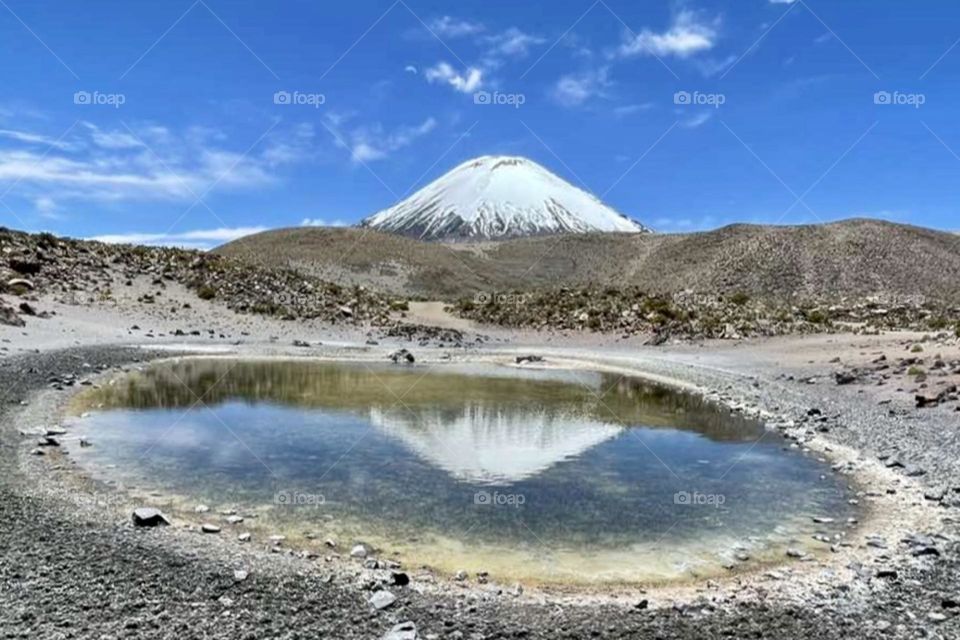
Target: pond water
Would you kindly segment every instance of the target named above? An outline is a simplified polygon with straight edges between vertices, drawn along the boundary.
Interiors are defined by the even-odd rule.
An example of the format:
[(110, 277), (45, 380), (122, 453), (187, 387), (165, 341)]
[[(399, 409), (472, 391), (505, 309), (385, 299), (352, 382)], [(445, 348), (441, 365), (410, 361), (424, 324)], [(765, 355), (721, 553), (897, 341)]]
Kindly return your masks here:
[(841, 524), (813, 524), (814, 516), (846, 520), (848, 489), (822, 462), (787, 447), (781, 436), (687, 395), (619, 375), (490, 365), (405, 366), (311, 361), (262, 361), (192, 358), (158, 363), (79, 396), (78, 403), (89, 412), (73, 421), (71, 430), (94, 444), (72, 452), (88, 473), (127, 488), (179, 497), (182, 505), (209, 504), (215, 521), (229, 507), (248, 517), (244, 524), (224, 527), (228, 534), (253, 526), (319, 547), (327, 537), (337, 540), (341, 553), (360, 540), (411, 566), (428, 565), (442, 571), (487, 571), (497, 578), (549, 582), (659, 582), (725, 573), (731, 566), (782, 558), (787, 547), (815, 551), (814, 535), (840, 535)]

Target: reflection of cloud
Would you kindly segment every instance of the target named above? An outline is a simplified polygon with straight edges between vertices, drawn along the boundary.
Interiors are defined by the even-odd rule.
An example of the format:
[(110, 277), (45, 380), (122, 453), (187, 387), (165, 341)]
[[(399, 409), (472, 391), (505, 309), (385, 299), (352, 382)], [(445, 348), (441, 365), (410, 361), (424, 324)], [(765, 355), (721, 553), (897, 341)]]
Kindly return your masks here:
[(494, 407), (474, 404), (451, 410), (429, 409), (407, 411), (370, 408), (370, 422), (378, 429), (402, 442), (416, 454), (443, 469), (456, 479), (479, 484), (509, 484), (537, 475), (559, 462), (575, 457), (621, 433), (622, 427), (572, 416), (542, 411), (521, 411), (513, 407)]

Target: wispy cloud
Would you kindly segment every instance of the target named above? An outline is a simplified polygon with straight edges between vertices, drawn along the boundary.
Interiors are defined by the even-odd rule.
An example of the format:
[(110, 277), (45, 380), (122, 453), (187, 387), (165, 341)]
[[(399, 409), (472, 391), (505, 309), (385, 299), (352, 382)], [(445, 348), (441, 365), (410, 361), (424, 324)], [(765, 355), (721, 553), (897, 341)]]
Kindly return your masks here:
[(481, 69), (471, 66), (462, 73), (458, 72), (447, 62), (440, 62), (434, 66), (426, 70), (424, 74), (428, 82), (446, 84), (450, 86), (455, 90), (462, 93), (472, 93), (476, 91), (482, 86), (483, 78), (483, 73)]
[(227, 140), (219, 140), (216, 132), (190, 129), (179, 135), (164, 127), (154, 124), (135, 127), (125, 126), (107, 130), (90, 123), (85, 123), (60, 142), (43, 135), (9, 131), (5, 137), (18, 145), (0, 147), (0, 180), (9, 181), (7, 189), (10, 193), (38, 203), (37, 213), (49, 217), (54, 211), (50, 203), (74, 200), (118, 201), (125, 200), (191, 200), (213, 188), (246, 189), (267, 186), (277, 182), (276, 167), (303, 159), (304, 134), (296, 129), (268, 136), (253, 148), (243, 151), (226, 148)]
[(563, 106), (573, 107), (582, 105), (591, 98), (604, 95), (604, 89), (610, 84), (608, 67), (601, 68), (562, 76), (553, 87), (551, 94), (554, 99)]
[(627, 34), (616, 51), (617, 56), (626, 58), (644, 55), (652, 55), (660, 57), (673, 56), (680, 58), (685, 58), (713, 48), (718, 36), (718, 20), (705, 20), (694, 11), (685, 9), (676, 14), (671, 25), (665, 32), (655, 32), (645, 28), (638, 34)]
[(392, 153), (408, 146), (417, 139), (428, 134), (436, 128), (437, 120), (430, 116), (418, 125), (399, 127), (389, 131), (381, 124), (361, 125), (350, 128), (346, 126), (353, 116), (340, 114), (331, 114), (326, 117), (327, 127), (334, 136), (335, 144), (350, 151), (351, 161), (362, 163), (385, 159)]
[(64, 141), (43, 135), (30, 132), (7, 129), (0, 129), (0, 137), (17, 142), (32, 145), (39, 145), (63, 150), (68, 149), (70, 145)]
[(89, 130), (91, 138), (94, 144), (105, 149), (130, 149), (144, 146), (143, 142), (129, 132), (119, 130), (109, 131), (103, 131), (95, 125), (85, 121), (83, 125)]
[(338, 219), (328, 222), (319, 218), (305, 218), (301, 221), (300, 226), (315, 227), (339, 227), (348, 226), (348, 223), (342, 220)]
[(503, 32), (483, 37), (482, 41), (490, 46), (488, 55), (498, 55), (523, 58), (527, 56), (531, 47), (545, 43), (546, 39), (532, 34), (526, 33), (515, 27), (510, 27)]
[(455, 18), (447, 15), (431, 20), (428, 26), (430, 30), (439, 36), (450, 38), (456, 38), (475, 35), (483, 32), (486, 28), (483, 24)]
[(424, 76), (428, 82), (446, 84), (459, 92), (467, 94), (477, 91), (489, 76), (512, 60), (518, 60), (528, 56), (532, 48), (546, 43), (548, 39), (513, 26), (500, 30), (490, 29), (482, 23), (453, 17), (448, 15), (432, 20), (427, 26), (428, 32), (441, 38), (460, 39), (476, 49), (473, 53), (476, 62), (467, 65), (461, 62), (466, 68), (459, 71), (447, 62), (442, 61), (424, 71)]
[(106, 243), (117, 244), (131, 244), (206, 249), (249, 235), (266, 231), (268, 227), (258, 226), (222, 228), (199, 230), (193, 230), (180, 233), (160, 233), (138, 232), (93, 236), (88, 239)]
[(709, 111), (705, 111), (694, 115), (680, 122), (680, 126), (687, 128), (697, 128), (705, 124), (713, 117), (713, 113)]
[(651, 109), (654, 107), (653, 103), (641, 103), (637, 104), (631, 104), (619, 106), (613, 109), (614, 115), (620, 117), (624, 117), (636, 114), (637, 113)]

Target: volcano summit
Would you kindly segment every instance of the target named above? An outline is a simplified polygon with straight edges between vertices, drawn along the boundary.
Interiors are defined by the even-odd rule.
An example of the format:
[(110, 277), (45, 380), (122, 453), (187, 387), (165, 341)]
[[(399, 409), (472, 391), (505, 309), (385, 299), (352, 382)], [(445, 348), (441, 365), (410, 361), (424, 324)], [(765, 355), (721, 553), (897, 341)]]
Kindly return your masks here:
[(465, 162), (401, 202), (361, 221), (360, 226), (420, 239), (444, 241), (485, 240), (549, 234), (600, 232), (649, 233), (650, 229), (610, 208), (593, 195), (574, 186), (529, 159), (509, 156), (484, 156)]

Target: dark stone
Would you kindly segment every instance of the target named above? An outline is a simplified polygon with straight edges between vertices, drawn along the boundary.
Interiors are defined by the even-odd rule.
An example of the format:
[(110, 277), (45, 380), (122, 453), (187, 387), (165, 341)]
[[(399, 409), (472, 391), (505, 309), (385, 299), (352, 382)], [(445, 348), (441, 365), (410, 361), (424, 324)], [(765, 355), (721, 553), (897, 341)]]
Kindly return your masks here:
[(141, 527), (152, 527), (169, 525), (170, 524), (166, 517), (157, 509), (150, 507), (141, 507), (134, 510), (132, 518), (134, 526)]

